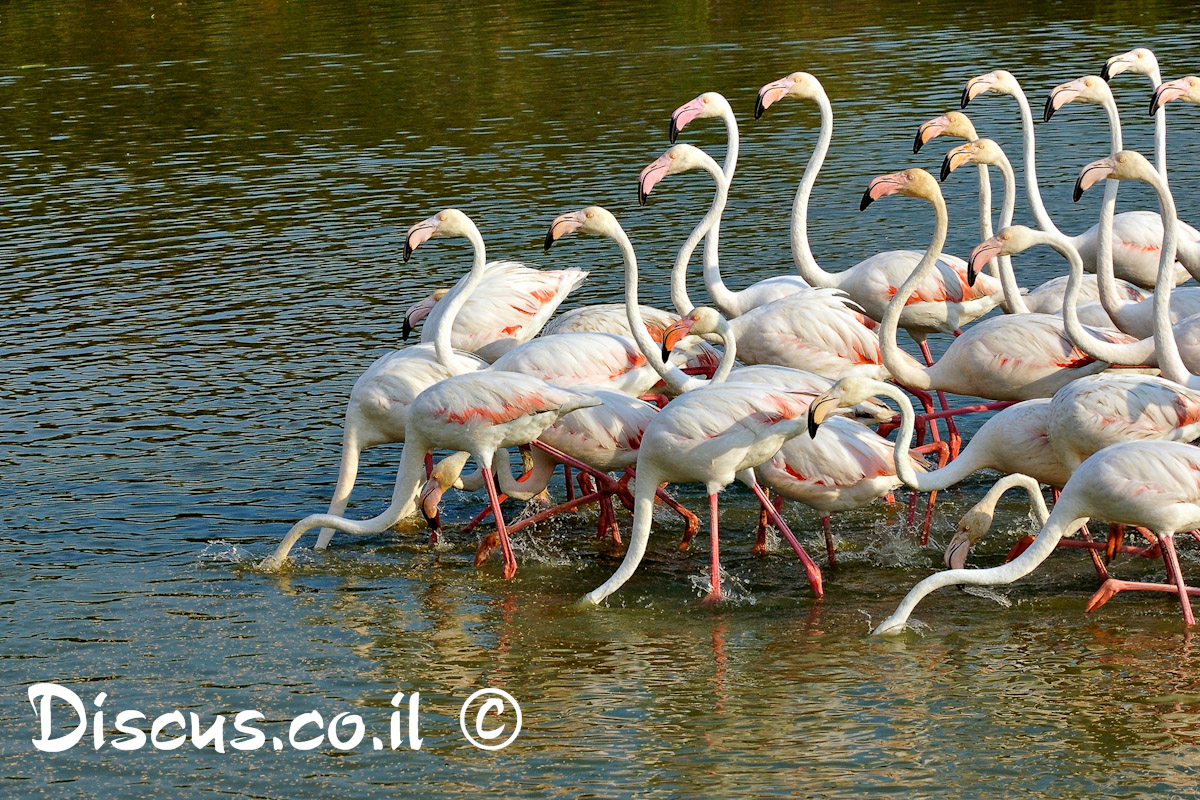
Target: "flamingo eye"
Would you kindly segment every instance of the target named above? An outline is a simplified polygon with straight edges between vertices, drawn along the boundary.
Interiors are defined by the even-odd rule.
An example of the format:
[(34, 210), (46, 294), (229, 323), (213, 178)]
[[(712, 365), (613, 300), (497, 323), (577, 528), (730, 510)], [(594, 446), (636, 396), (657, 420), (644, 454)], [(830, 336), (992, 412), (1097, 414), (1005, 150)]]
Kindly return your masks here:
[(1119, 156), (1118, 157), (1118, 163), (1122, 163), (1122, 164), (1126, 162), (1126, 157), (1123, 155)]
[(595, 216), (593, 212), (586, 212), (585, 214), (585, 218), (587, 219), (591, 219)]
[(1084, 81), (1086, 87), (1093, 87), (1093, 82), (1090, 78)]
[(706, 97), (702, 99), (702, 101), (704, 104), (708, 104), (710, 102), (710, 98)]
[(673, 152), (668, 155), (671, 160), (675, 160), (677, 158), (677, 154)]

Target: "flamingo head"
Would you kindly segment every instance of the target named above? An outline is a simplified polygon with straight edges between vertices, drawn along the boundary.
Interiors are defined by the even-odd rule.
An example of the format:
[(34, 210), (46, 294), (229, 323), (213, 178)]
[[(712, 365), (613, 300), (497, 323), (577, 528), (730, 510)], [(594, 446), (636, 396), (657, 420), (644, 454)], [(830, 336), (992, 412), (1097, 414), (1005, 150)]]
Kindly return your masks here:
[(1150, 106), (1150, 115), (1154, 114), (1168, 102), (1172, 100), (1179, 99), (1195, 104), (1200, 104), (1200, 77), (1189, 76), (1160, 84), (1154, 92)]
[(431, 529), (437, 532), (440, 527), (437, 514), (439, 505), (445, 491), (450, 488), (461, 488), (461, 467), (453, 468), (449, 460), (442, 460), (434, 469), (419, 493), (418, 504), (422, 515)]
[(1102, 79), (1107, 81), (1124, 72), (1129, 71), (1148, 76), (1156, 75), (1159, 71), (1159, 65), (1153, 52), (1149, 48), (1140, 47), (1109, 58), (1101, 72)]
[(971, 547), (986, 536), (992, 526), (994, 518), (994, 511), (986, 508), (986, 504), (981, 502), (962, 517), (955, 534), (947, 546), (944, 555), (944, 562), (948, 569), (963, 569)]
[(1103, 179), (1124, 180), (1136, 180), (1151, 181), (1157, 175), (1145, 157), (1135, 151), (1123, 150), (1113, 155), (1093, 162), (1085, 166), (1079, 174), (1073, 192), (1073, 200), (1077, 202), (1086, 190)]
[(959, 111), (950, 111), (943, 115), (927, 121), (918, 128), (913, 148), (914, 154), (918, 153), (923, 146), (933, 139), (943, 135), (972, 141), (978, 138), (975, 128), (967, 116)]
[(668, 327), (664, 332), (662, 340), (662, 355), (664, 363), (672, 350), (680, 340), (689, 335), (697, 335), (720, 334), (723, 329), (727, 328), (727, 324), (718, 311), (709, 307), (696, 307), (689, 314), (685, 315)]
[(687, 103), (679, 107), (672, 113), (669, 129), (669, 140), (673, 145), (683, 128), (694, 119), (701, 118), (721, 117), (727, 114), (732, 116), (732, 109), (724, 96), (716, 92), (705, 92)]
[(691, 145), (681, 143), (672, 146), (657, 159), (645, 167), (639, 175), (638, 192), (639, 205), (645, 205), (646, 199), (656, 184), (666, 176), (700, 168), (707, 168), (714, 176), (721, 173), (720, 167), (703, 151)]
[(939, 180), (944, 181), (953, 171), (967, 163), (986, 164), (999, 164), (1004, 155), (999, 145), (990, 139), (984, 138), (961, 145), (950, 150), (945, 157), (942, 165)]
[(815, 397), (809, 405), (807, 425), (810, 436), (815, 438), (819, 426), (839, 409), (846, 408), (870, 401), (881, 391), (889, 391), (888, 385), (867, 377), (855, 375), (849, 375), (840, 379), (824, 392)]
[(430, 295), (410, 307), (405, 314), (402, 325), (402, 340), (407, 341), (415, 327), (430, 314), (437, 302), (441, 300), (449, 290), (444, 288), (436, 290)]
[(825, 95), (823, 87), (817, 79), (809, 73), (798, 71), (761, 87), (758, 93), (754, 115), (757, 120), (775, 102), (785, 97), (791, 97), (803, 100), (816, 100)]
[(990, 91), (1002, 94), (1015, 94), (1019, 89), (1019, 85), (1011, 73), (1004, 70), (995, 70), (995, 71), (973, 78), (966, 83), (961, 96), (961, 108), (965, 108), (971, 100), (983, 93)]
[(569, 234), (577, 232), (605, 235), (611, 235), (615, 231), (620, 229), (620, 225), (610, 212), (600, 206), (590, 206), (578, 211), (565, 213), (555, 218), (545, 238), (544, 248), (547, 252), (556, 241)]
[(1114, 99), (1107, 83), (1100, 76), (1089, 75), (1056, 86), (1049, 94), (1046, 100), (1043, 117), (1045, 122), (1049, 122), (1055, 112), (1067, 104), (1077, 100), (1097, 104), (1103, 104)]
[(407, 232), (403, 254), (404, 263), (409, 260), (413, 251), (423, 243), (434, 238), (444, 238), (460, 236), (467, 236), (473, 232), (477, 233), (477, 228), (467, 215), (456, 209), (450, 208), (443, 211), (411, 227)]
[(1018, 253), (1034, 245), (1033, 237), (1034, 233), (1031, 229), (1021, 225), (1012, 225), (1003, 229), (992, 237), (975, 246), (969, 254), (967, 262), (967, 277), (969, 285), (974, 285), (977, 276), (984, 266), (996, 257)]
[(937, 183), (929, 173), (919, 168), (911, 168), (902, 171), (877, 177), (870, 182), (860, 201), (860, 210), (864, 210), (874, 201), (885, 196), (897, 194), (931, 200), (935, 195), (940, 196), (940, 190)]

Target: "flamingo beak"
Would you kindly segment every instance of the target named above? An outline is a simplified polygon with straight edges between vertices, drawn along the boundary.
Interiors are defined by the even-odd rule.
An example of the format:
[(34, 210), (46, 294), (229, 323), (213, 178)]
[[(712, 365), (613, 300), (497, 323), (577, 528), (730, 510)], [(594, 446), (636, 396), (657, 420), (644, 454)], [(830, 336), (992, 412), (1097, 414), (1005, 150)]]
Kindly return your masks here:
[(414, 225), (407, 231), (403, 253), (403, 261), (407, 264), (413, 251), (422, 244), (432, 238), (440, 221), (437, 215)]
[(1130, 62), (1122, 54), (1108, 59), (1105, 64), (1100, 73), (1101, 78), (1106, 82), (1111, 82), (1111, 78), (1122, 73), (1130, 66)]
[(684, 317), (679, 320), (668, 327), (663, 334), (661, 355), (664, 362), (668, 360), (670, 353), (680, 340), (687, 336), (695, 323), (696, 320)]
[(877, 177), (870, 182), (860, 201), (860, 211), (864, 210), (873, 202), (881, 197), (899, 193), (906, 182), (900, 172)]
[(647, 198), (655, 185), (668, 174), (671, 161), (668, 155), (664, 154), (643, 169), (639, 175), (638, 190), (638, 201), (640, 206), (644, 206)]
[(925, 122), (918, 128), (914, 142), (913, 149), (913, 153), (917, 154), (925, 144), (942, 134), (949, 125), (949, 121), (947, 117), (943, 115)]
[(402, 329), (402, 340), (407, 341), (414, 329), (416, 325), (426, 318), (432, 310), (437, 301), (432, 294), (410, 307), (403, 318)]
[(974, 78), (967, 82), (963, 90), (960, 102), (961, 108), (965, 109), (971, 100), (990, 89), (996, 80), (994, 78), (990, 72), (989, 74)]
[(429, 478), (423, 487), (419, 497), (419, 505), (421, 513), (431, 530), (438, 532), (440, 528), (440, 520), (438, 516), (438, 506), (443, 495), (444, 490), (435, 478)]
[(944, 554), (944, 563), (948, 569), (961, 569), (965, 567), (967, 557), (970, 551), (971, 543), (969, 536), (965, 531), (959, 530), (948, 544)]
[(548, 252), (555, 242), (564, 236), (577, 231), (584, 225), (585, 219), (583, 211), (577, 211), (563, 214), (555, 218), (548, 231), (544, 241), (544, 252)]
[(1149, 113), (1153, 115), (1168, 102), (1179, 98), (1187, 93), (1187, 77), (1160, 84), (1154, 91), (1150, 104)]
[(794, 84), (794, 80), (789, 76), (763, 86), (759, 91), (756, 100), (754, 115), (755, 120), (760, 119), (763, 113), (774, 103), (783, 98)]
[(679, 134), (689, 122), (700, 116), (704, 108), (704, 102), (698, 97), (676, 109), (672, 114), (669, 129), (669, 142), (674, 144)]
[(838, 400), (824, 392), (815, 398), (809, 406), (807, 422), (807, 428), (811, 438), (815, 438), (818, 428), (838, 407)]
[(970, 145), (962, 145), (951, 150), (945, 157), (942, 163), (939, 179), (940, 182), (944, 182), (949, 175), (960, 166), (971, 161), (973, 153), (968, 149)]
[(1078, 81), (1072, 81), (1055, 87), (1048, 96), (1045, 103), (1043, 117), (1044, 122), (1049, 122), (1055, 112), (1074, 100), (1081, 94), (1081, 88)]
[(1000, 254), (1003, 246), (1003, 240), (997, 235), (977, 245), (969, 254), (967, 269), (968, 284), (973, 287), (978, 275), (984, 265)]
[(1114, 168), (1110, 158), (1106, 158), (1088, 164), (1080, 172), (1074, 187), (1072, 199), (1076, 203), (1086, 190), (1101, 180), (1105, 179), (1113, 172)]

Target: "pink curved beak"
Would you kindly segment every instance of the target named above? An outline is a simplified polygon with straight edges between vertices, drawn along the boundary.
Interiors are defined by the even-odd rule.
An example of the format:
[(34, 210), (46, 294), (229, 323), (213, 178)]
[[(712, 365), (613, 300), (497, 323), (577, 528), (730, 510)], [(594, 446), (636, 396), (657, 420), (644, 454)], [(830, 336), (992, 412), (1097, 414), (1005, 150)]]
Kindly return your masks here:
[(1082, 83), (1083, 79), (1075, 79), (1077, 80), (1061, 84), (1053, 89), (1048, 96), (1045, 104), (1043, 117), (1044, 122), (1048, 122), (1056, 111), (1077, 98), (1082, 92), (1084, 88)]
[(969, 103), (973, 99), (986, 91), (994, 85), (995, 79), (992, 73), (976, 77), (967, 82), (962, 93), (961, 100), (961, 107), (965, 108)]
[(926, 122), (919, 126), (914, 143), (913, 150), (914, 154), (918, 153), (923, 146), (933, 139), (939, 136), (949, 125), (949, 120), (944, 114)]
[(869, 184), (861, 199), (860, 210), (864, 210), (873, 202), (882, 197), (899, 193), (907, 183), (906, 177), (901, 173), (893, 173), (874, 178)]
[(1077, 202), (1084, 192), (1099, 181), (1108, 177), (1115, 169), (1111, 157), (1095, 161), (1085, 166), (1079, 174), (1073, 192), (1073, 201)]
[(703, 109), (703, 101), (698, 97), (676, 109), (672, 114), (669, 131), (669, 141), (674, 144), (680, 132), (693, 120), (699, 116)]
[(435, 521), (438, 517), (438, 507), (444, 491), (435, 478), (430, 478), (426, 482), (421, 491), (419, 499), (420, 510), (430, 527), (436, 530), (439, 526)]
[(664, 332), (662, 340), (662, 358), (665, 363), (670, 353), (678, 342), (688, 335), (695, 322), (695, 320), (685, 316), (668, 327)]
[(970, 540), (966, 534), (959, 532), (952, 539), (945, 550), (944, 557), (944, 563), (948, 569), (961, 569), (965, 567), (968, 554), (970, 550)]
[(413, 251), (422, 244), (430, 239), (436, 231), (440, 221), (437, 214), (410, 227), (406, 235), (403, 257), (404, 263), (409, 260)]
[(584, 224), (586, 220), (583, 209), (578, 211), (565, 213), (555, 218), (550, 227), (544, 241), (544, 250), (548, 252), (552, 245), (562, 237), (579, 230)]
[(997, 234), (975, 246), (969, 254), (967, 270), (968, 284), (973, 286), (977, 276), (984, 266), (998, 256), (1001, 252), (1003, 244), (1001, 238)]
[(768, 107), (784, 97), (794, 84), (794, 80), (788, 76), (767, 84), (760, 88), (756, 101), (756, 105), (754, 114), (755, 119), (759, 119)]
[(430, 295), (409, 308), (404, 317), (402, 325), (402, 340), (406, 341), (415, 327), (430, 314), (437, 302), (434, 296)]
[(670, 159), (666, 153), (645, 167), (639, 175), (638, 190), (638, 197), (639, 205), (644, 206), (647, 198), (655, 185), (668, 174)]
[(1188, 90), (1187, 77), (1176, 80), (1165, 82), (1155, 89), (1150, 105), (1150, 114), (1153, 115), (1168, 102), (1179, 98), (1186, 94)]
[(944, 159), (941, 169), (939, 180), (943, 181), (954, 171), (960, 166), (970, 162), (973, 154), (970, 143), (953, 148), (948, 152)]

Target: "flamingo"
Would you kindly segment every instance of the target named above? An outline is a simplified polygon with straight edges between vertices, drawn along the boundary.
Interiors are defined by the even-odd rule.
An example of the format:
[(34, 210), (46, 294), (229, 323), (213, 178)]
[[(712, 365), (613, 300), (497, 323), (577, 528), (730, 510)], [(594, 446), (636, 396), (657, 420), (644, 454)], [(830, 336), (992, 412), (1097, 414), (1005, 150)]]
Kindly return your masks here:
[[(1119, 240), (1129, 239), (1129, 231), (1113, 232), (1118, 181), (1106, 183), (1099, 226), (1100, 245), (1097, 253), (1096, 270), (1101, 290), (1100, 298), (1105, 310), (1119, 329), (1140, 338), (1150, 336), (1153, 326), (1151, 301), (1130, 302), (1123, 300), (1113, 286), (1113, 258), (1111, 242), (1114, 236)], [(1108, 84), (1099, 76), (1086, 76), (1060, 85), (1047, 96), (1045, 115), (1047, 122), (1055, 111), (1076, 100), (1101, 105), (1107, 113), (1110, 127), (1111, 151), (1113, 155), (1123, 149), (1119, 116), (1116, 104)], [(1200, 286), (1190, 286), (1174, 292), (1171, 298), (1171, 309), (1175, 321), (1200, 312)], [(1149, 211), (1133, 211), (1119, 215), (1126, 226), (1135, 223), (1162, 240), (1162, 222), (1159, 214)]]
[[(548, 271), (536, 269), (512, 261), (496, 261), (485, 264), (485, 276), (475, 287), (457, 316), (451, 334), (451, 343), (457, 350), (474, 353), (490, 364), (516, 346), (536, 337), (567, 295), (585, 280), (588, 273), (577, 268)], [(401, 337), (407, 340), (409, 332), (420, 320), (432, 315), (422, 334), (421, 343), (432, 343), (435, 337), (435, 323), (440, 315), (438, 302), (447, 292), (440, 288), (410, 308), (405, 316)]]
[(1163, 83), (1155, 89), (1150, 106), (1151, 115), (1160, 113), (1167, 102), (1177, 99), (1194, 104), (1200, 104), (1200, 78), (1193, 76), (1189, 76)]
[[(778, 99), (790, 97), (816, 102), (821, 114), (821, 127), (818, 143), (808, 162), (794, 202), (792, 216), (792, 252), (798, 271), (812, 286), (841, 289), (873, 319), (880, 321), (899, 287), (922, 260), (923, 253), (910, 250), (895, 250), (878, 253), (841, 272), (824, 272), (813, 256), (807, 236), (807, 211), (812, 188), (829, 148), (832, 135), (833, 114), (830, 102), (820, 82), (809, 73), (796, 72), (760, 88), (755, 114), (757, 118)], [(989, 312), (1000, 300), (1001, 284), (991, 277), (969, 286), (966, 279), (966, 262), (954, 256), (938, 252), (935, 256), (937, 268), (912, 287), (897, 321), (918, 344), (928, 365), (934, 362), (925, 337), (934, 332), (953, 333), (962, 326)]]
[(1178, 442), (1138, 441), (1115, 444), (1092, 455), (1073, 473), (1031, 546), (1011, 562), (989, 569), (953, 569), (937, 573), (915, 584), (892, 614), (873, 631), (877, 635), (901, 633), (918, 602), (936, 589), (955, 584), (994, 585), (1011, 583), (1035, 570), (1050, 554), (1060, 539), (1095, 517), (1151, 529), (1159, 539), (1169, 578), (1175, 585), (1186, 625), (1196, 624), (1173, 543), (1174, 533), (1200, 527), (1200, 448)]
[(993, 524), (995, 508), (1001, 496), (1013, 488), (1023, 488), (1030, 498), (1032, 512), (1038, 527), (1044, 525), (1049, 515), (1039, 482), (1030, 476), (1018, 473), (1013, 473), (1004, 476), (995, 483), (978, 503), (969, 510), (960, 520), (955, 534), (947, 545), (944, 555), (944, 562), (948, 569), (963, 569), (969, 550), (986, 536)]
[[(941, 172), (942, 181), (959, 167), (967, 163), (996, 165), (1003, 177), (1004, 198), (999, 222), (1001, 229), (1011, 224), (1016, 202), (1015, 176), (1011, 164), (1001, 148), (992, 139), (980, 139), (951, 149), (943, 161)], [(1008, 307), (1011, 313), (1046, 313), (1061, 314), (1069, 276), (1059, 276), (1043, 284), (1028, 295), (1023, 294), (1014, 277), (1011, 259), (1007, 256), (1002, 256), (989, 263), (998, 265)], [(1099, 301), (1101, 286), (1107, 287), (1113, 296), (1109, 303), (1113, 308), (1147, 299), (1148, 294), (1132, 284), (1112, 278), (1111, 258), (1106, 271), (1102, 262), (1099, 271), (1105, 274), (1104, 280), (1095, 275), (1080, 275), (1077, 301)], [(1088, 302), (1078, 308), (1078, 312), (1089, 325), (1106, 328), (1113, 327), (1113, 321), (1100, 303)], [(974, 280), (977, 271), (968, 264), (968, 282)]]
[[(1026, 189), (1032, 212), (1038, 227), (1043, 230), (1060, 232), (1048, 214), (1042, 201), (1036, 175), (1033, 118), (1026, 96), (1012, 74), (1003, 70), (997, 70), (969, 80), (963, 90), (961, 104), (964, 109), (971, 100), (985, 92), (993, 92), (1011, 95), (1018, 103), (1022, 121)], [(1116, 236), (1130, 236), (1113, 241), (1114, 269), (1117, 276), (1143, 287), (1153, 287), (1157, 269), (1157, 258), (1162, 236), (1160, 226), (1156, 238), (1153, 231), (1133, 223), (1126, 229), (1120, 214), (1113, 223)], [(1094, 273), (1101, 239), (1098, 224), (1077, 236), (1071, 237), (1074, 245), (1080, 251), (1087, 269)], [(1195, 268), (1200, 273), (1200, 245), (1196, 245), (1196, 253), (1183, 254), (1183, 264), (1176, 265), (1175, 278), (1177, 282), (1186, 279), (1189, 269)]]
[[(798, 291), (809, 288), (809, 284), (798, 275), (775, 276), (758, 282), (742, 290), (734, 291), (728, 288), (721, 277), (718, 258), (719, 226), (720, 211), (716, 211), (716, 217), (704, 238), (703, 261), (703, 278), (707, 292), (719, 311), (728, 318), (736, 317), (754, 308)], [(735, 172), (739, 149), (739, 134), (736, 119), (726, 97), (716, 92), (705, 92), (672, 112), (669, 134), (670, 144), (675, 144), (678, 135), (688, 123), (697, 118), (719, 118), (725, 123), (727, 131), (727, 151), (721, 171), (724, 180), (717, 179), (718, 195), (722, 209)], [(686, 294), (680, 291), (681, 282), (686, 280), (686, 266), (691, 254), (690, 248), (681, 265), (678, 259), (672, 275), (672, 299), (680, 314), (688, 314), (692, 309), (690, 302), (685, 300)]]
[[(1111, 83), (1111, 79), (1127, 71), (1147, 76), (1152, 86), (1156, 91), (1162, 82), (1159, 65), (1156, 56), (1149, 48), (1139, 47), (1107, 59), (1100, 75), (1105, 82)], [(1163, 179), (1167, 181), (1166, 142), (1166, 127), (1165, 110), (1156, 107), (1150, 112), (1155, 118), (1155, 155), (1156, 167)]]
[(611, 212), (596, 206), (557, 216), (546, 237), (546, 247), (573, 232), (601, 234), (615, 241), (622, 253), (626, 272), (626, 300), (632, 329), (647, 359), (680, 395), (657, 414), (644, 431), (638, 453), (634, 497), (634, 515), (629, 544), (624, 560), (610, 579), (581, 599), (582, 604), (596, 605), (626, 582), (643, 558), (650, 531), (655, 493), (664, 482), (704, 482), (709, 496), (711, 557), (710, 588), (707, 601), (721, 599), (717, 511), (719, 491), (737, 478), (751, 488), (805, 566), (811, 590), (818, 597), (822, 596), (821, 572), (771, 506), (754, 477), (753, 468), (772, 456), (786, 440), (801, 433), (808, 397), (753, 384), (724, 383), (736, 356), (736, 339), (722, 319), (718, 326), (726, 343), (722, 363), (709, 383), (687, 377), (663, 363), (639, 316), (637, 296), (638, 279), (636, 257), (628, 238)]
[[(739, 344), (739, 355), (747, 364), (775, 364), (801, 369), (836, 378), (851, 368), (865, 369), (883, 378), (889, 375), (880, 362), (878, 337), (866, 324), (864, 315), (841, 291), (830, 289), (805, 289), (753, 309), (727, 322)], [(664, 176), (698, 168), (705, 169), (720, 183), (724, 177), (713, 160), (697, 148), (681, 143), (673, 146), (643, 170), (639, 179), (639, 197), (643, 199)], [(692, 251), (716, 220), (717, 215), (711, 210), (681, 249), (677, 264), (682, 263), (685, 270)], [(679, 309), (694, 309), (683, 284), (680, 290)]]
[[(864, 193), (861, 205), (863, 209), (879, 197), (896, 194), (925, 199), (933, 205), (938, 225), (924, 259), (898, 291), (880, 325), (879, 339), (884, 366), (899, 383), (922, 391), (939, 390), (1003, 401), (1045, 397), (1075, 378), (1100, 371), (1109, 365), (1091, 359), (1068, 339), (1061, 318), (1043, 314), (1004, 315), (977, 323), (956, 339), (932, 367), (923, 368), (903, 359), (896, 343), (897, 324), (904, 299), (932, 268), (949, 229), (946, 207), (936, 180), (924, 170), (913, 168), (873, 179)], [(1096, 337), (1131, 342), (1127, 335), (1096, 330)]]
[[(491, 471), (496, 451), (533, 441), (561, 417), (577, 409), (597, 405), (600, 401), (588, 394), (555, 387), (533, 376), (496, 370), (478, 370), (448, 377), (423, 390), (411, 403), (406, 428), (406, 441), (390, 506), (372, 519), (358, 522), (327, 514), (310, 515), (292, 527), (272, 555), (263, 562), (266, 569), (282, 566), (295, 543), (307, 531), (320, 525), (357, 534), (377, 533), (387, 529), (414, 507), (425, 459), (436, 447), (468, 452), (480, 466), (496, 522), (504, 558), (503, 577), (512, 579), (517, 567), (508, 540)], [(455, 236), (467, 237), (475, 248), (476, 264), (482, 264), (482, 240), (476, 227), (460, 212), (445, 211), (411, 227), (406, 238), (405, 257), (428, 239)], [(461, 290), (454, 303), (448, 304), (444, 313), (452, 321), (463, 298)], [(444, 347), (446, 336), (442, 333), (435, 346)]]

